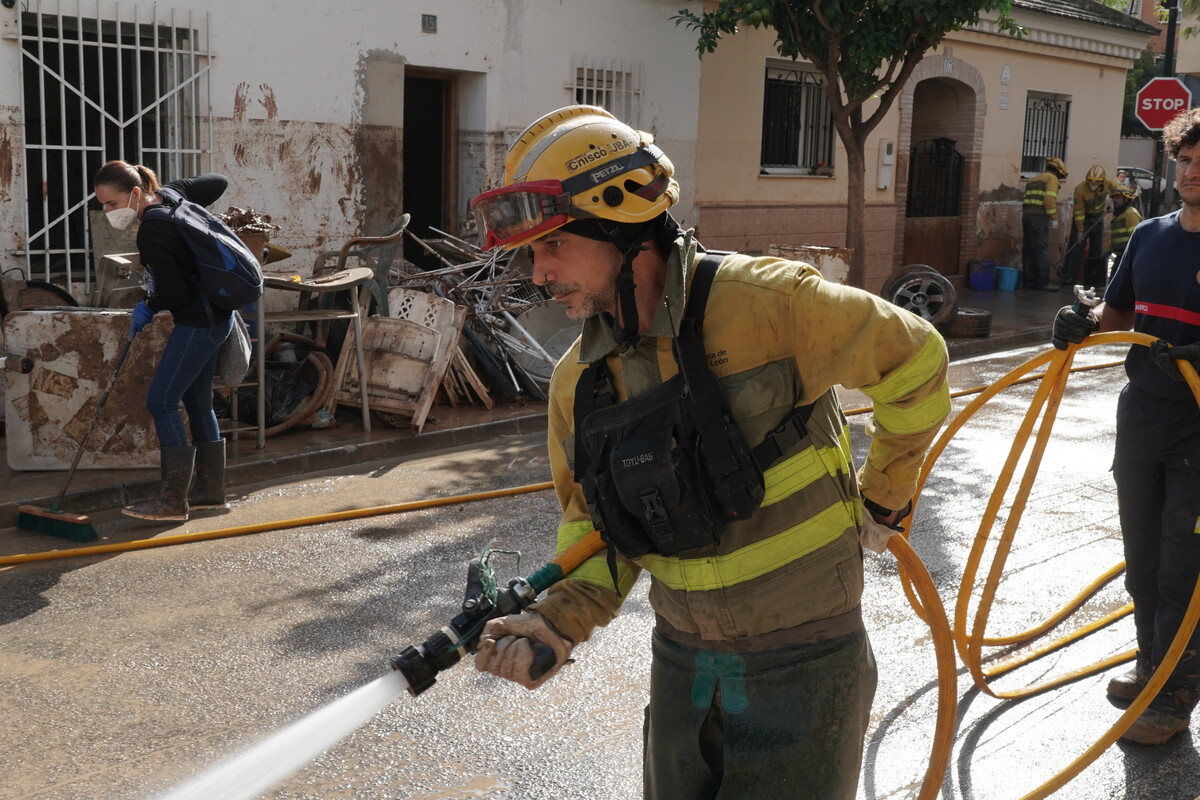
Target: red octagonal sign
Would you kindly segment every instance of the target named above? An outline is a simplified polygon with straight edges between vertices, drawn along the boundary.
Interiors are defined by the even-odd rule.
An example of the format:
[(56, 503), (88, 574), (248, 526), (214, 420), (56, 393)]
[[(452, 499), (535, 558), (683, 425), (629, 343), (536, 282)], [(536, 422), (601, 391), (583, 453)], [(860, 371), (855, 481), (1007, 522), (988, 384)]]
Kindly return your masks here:
[(1134, 114), (1147, 129), (1154, 131), (1161, 130), (1174, 116), (1191, 107), (1192, 95), (1190, 91), (1182, 81), (1175, 77), (1156, 77), (1147, 82), (1136, 94)]

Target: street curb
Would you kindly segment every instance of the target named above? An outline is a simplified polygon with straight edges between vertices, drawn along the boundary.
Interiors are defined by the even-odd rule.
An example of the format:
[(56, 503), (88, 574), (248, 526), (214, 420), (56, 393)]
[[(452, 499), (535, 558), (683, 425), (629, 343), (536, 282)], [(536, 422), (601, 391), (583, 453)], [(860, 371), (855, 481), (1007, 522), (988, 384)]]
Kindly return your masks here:
[(946, 339), (950, 362), (1004, 350), (1037, 345), (1049, 347), (1052, 335), (1051, 325), (1044, 328), (1028, 329), (993, 335), (987, 337)]
[[(295, 477), (327, 470), (475, 444), (505, 437), (546, 431), (547, 419), (544, 411), (527, 415), (474, 425), (355, 444), (341, 444), (300, 453), (277, 455), (255, 449), (231, 457), (226, 469), (226, 494), (236, 494), (236, 488), (274, 479)], [(79, 490), (65, 494), (63, 506), (78, 514), (90, 514), (119, 508), (153, 497), (159, 485), (157, 470), (143, 470), (139, 477), (113, 485)], [(0, 503), (0, 528), (15, 527), (19, 504), (48, 508), (57, 496), (55, 492), (42, 497)]]

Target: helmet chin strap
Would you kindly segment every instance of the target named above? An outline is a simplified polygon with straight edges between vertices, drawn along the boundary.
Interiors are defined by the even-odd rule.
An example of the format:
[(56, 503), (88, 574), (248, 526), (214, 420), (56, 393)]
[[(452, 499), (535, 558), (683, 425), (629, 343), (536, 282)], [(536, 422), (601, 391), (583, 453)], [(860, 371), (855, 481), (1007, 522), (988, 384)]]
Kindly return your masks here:
[(614, 338), (623, 350), (635, 345), (639, 338), (639, 319), (635, 293), (636, 288), (631, 264), (638, 254), (647, 247), (640, 242), (623, 253), (622, 264), (616, 279), (616, 295), (618, 315), (614, 315), (613, 330)]

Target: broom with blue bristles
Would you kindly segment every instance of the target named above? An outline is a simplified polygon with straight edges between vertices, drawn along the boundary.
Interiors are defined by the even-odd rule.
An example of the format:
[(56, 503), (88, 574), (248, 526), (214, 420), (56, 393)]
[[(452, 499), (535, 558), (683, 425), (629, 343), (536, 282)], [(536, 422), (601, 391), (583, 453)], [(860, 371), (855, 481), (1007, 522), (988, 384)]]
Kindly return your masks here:
[(74, 541), (85, 542), (94, 541), (100, 537), (91, 522), (90, 517), (62, 511), (61, 505), (70, 482), (79, 464), (87, 442), (97, 425), (101, 413), (111, 392), (131, 346), (135, 334), (131, 332), (120, 350), (106, 389), (99, 399), (88, 428), (78, 445), (66, 478), (57, 496), (48, 509), (25, 504), (18, 506), (17, 527), (34, 532), (47, 534)]

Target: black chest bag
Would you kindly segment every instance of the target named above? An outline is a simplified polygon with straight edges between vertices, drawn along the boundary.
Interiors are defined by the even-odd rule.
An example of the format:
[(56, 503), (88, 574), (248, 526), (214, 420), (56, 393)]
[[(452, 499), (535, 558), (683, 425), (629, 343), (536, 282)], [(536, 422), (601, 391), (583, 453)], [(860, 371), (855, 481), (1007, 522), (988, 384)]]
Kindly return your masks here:
[(617, 404), (605, 360), (590, 363), (577, 383), (574, 407), (575, 431), (575, 480), (582, 485), (592, 521), (610, 548), (610, 568), (614, 568), (612, 547), (630, 559), (653, 553), (672, 555), (719, 542), (725, 523), (750, 518), (764, 497), (763, 469), (804, 436), (811, 405), (796, 409), (752, 452), (728, 409), (717, 378), (708, 368), (701, 335), (704, 310), (715, 272), (724, 255), (708, 253), (700, 260), (678, 336), (672, 342), (679, 374), (635, 398)]

